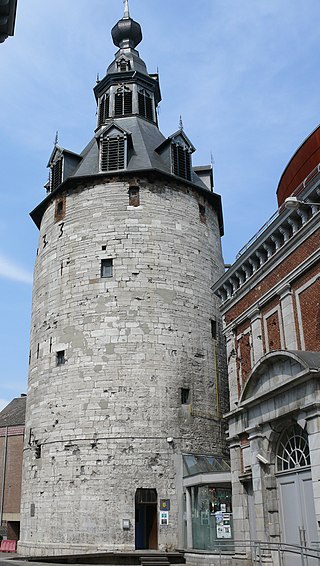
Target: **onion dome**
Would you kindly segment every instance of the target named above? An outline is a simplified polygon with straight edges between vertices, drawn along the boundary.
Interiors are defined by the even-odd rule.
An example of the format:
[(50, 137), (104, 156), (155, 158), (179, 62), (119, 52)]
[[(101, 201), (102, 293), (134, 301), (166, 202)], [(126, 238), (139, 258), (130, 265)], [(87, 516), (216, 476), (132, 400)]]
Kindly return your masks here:
[(120, 48), (135, 48), (142, 40), (142, 33), (140, 24), (132, 19), (129, 14), (128, 2), (129, 1), (125, 0), (124, 5), (124, 15), (122, 19), (118, 21), (116, 25), (112, 29), (111, 33), (113, 41), (116, 46)]

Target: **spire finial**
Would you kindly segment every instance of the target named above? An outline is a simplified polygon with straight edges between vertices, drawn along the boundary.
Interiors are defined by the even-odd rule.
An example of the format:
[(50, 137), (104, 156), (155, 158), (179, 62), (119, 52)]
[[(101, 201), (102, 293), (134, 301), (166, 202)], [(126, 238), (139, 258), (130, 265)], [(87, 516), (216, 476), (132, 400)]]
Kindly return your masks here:
[(54, 145), (57, 146), (58, 144), (59, 137), (59, 133), (60, 132), (56, 131)]
[(124, 19), (128, 19), (130, 18), (129, 7), (129, 0), (123, 0), (124, 8)]
[(179, 128), (182, 132), (183, 128), (183, 122), (182, 117), (180, 114), (179, 124)]

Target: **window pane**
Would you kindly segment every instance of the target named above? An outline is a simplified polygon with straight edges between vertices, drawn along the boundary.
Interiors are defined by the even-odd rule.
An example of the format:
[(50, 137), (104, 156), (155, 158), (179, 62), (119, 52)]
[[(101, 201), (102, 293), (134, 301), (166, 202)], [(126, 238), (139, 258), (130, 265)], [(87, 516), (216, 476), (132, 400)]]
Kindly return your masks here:
[(63, 365), (65, 362), (65, 351), (58, 351), (56, 355), (56, 362), (58, 366), (61, 365)]
[(104, 278), (108, 278), (112, 277), (113, 273), (113, 260), (111, 259), (105, 259), (101, 261), (101, 277)]

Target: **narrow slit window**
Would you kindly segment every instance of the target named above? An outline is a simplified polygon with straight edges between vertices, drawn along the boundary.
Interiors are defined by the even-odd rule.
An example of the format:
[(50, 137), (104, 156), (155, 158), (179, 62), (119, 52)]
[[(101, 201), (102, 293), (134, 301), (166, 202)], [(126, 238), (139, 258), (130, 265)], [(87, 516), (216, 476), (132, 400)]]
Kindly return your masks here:
[(214, 340), (218, 339), (217, 338), (217, 323), (215, 319), (211, 319), (211, 335)]
[(200, 221), (205, 224), (206, 224), (206, 211), (205, 206), (199, 203), (199, 215)]
[(190, 404), (190, 389), (188, 388), (181, 388), (180, 390), (181, 404), (183, 405)]
[(36, 441), (35, 448), (35, 457), (36, 459), (40, 459), (41, 457), (41, 444), (37, 442)]
[(61, 365), (65, 364), (65, 351), (63, 350), (61, 351), (57, 351), (56, 356), (56, 362), (57, 366), (61, 366)]
[(113, 259), (112, 259), (108, 258), (110, 259), (105, 259), (101, 260), (101, 278), (111, 278), (113, 275)]
[(66, 201), (65, 197), (64, 197), (57, 199), (55, 203), (55, 209), (54, 218), (55, 222), (58, 222), (62, 220), (65, 216), (65, 209)]

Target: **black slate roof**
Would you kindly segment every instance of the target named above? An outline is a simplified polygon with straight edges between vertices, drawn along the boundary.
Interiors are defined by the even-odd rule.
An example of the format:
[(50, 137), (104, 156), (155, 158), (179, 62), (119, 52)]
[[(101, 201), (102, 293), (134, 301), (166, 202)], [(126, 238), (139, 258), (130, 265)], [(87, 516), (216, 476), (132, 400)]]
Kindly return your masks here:
[(27, 396), (23, 396), (18, 398), (13, 399), (0, 413), (0, 427), (24, 425), (25, 423), (26, 401)]
[(7, 2), (0, 2), (0, 43), (4, 42), (9, 36), (13, 36), (14, 34), (15, 23), (17, 6), (17, 0), (10, 0)]

